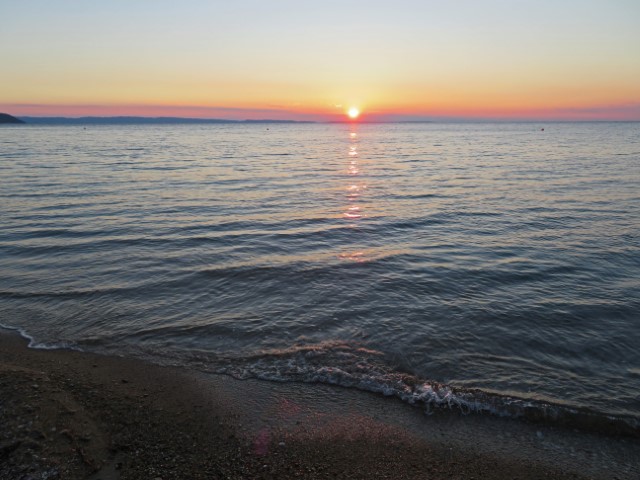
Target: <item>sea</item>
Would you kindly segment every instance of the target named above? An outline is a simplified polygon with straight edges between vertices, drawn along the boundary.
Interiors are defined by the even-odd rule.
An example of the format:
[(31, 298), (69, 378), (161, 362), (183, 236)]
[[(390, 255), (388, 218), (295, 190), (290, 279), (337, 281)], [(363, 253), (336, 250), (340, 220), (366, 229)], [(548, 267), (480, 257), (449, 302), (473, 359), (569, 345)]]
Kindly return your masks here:
[(271, 124), (111, 125), (25, 125), (0, 127), (0, 325), (21, 331), (33, 348), (64, 348), (147, 359), (152, 362), (245, 379), (332, 384), (393, 396), (431, 412), (442, 407), (472, 414), (522, 417), (589, 428), (640, 433), (640, 123), (526, 123)]

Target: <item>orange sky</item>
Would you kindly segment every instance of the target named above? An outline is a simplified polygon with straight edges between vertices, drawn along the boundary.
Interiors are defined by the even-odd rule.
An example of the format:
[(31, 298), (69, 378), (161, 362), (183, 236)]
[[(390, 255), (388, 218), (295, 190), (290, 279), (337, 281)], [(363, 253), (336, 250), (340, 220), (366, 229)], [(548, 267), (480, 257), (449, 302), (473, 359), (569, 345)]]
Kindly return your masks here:
[(0, 15), (6, 21), (0, 30), (0, 60), (5, 67), (0, 78), (0, 110), (19, 116), (47, 116), (124, 115), (321, 120), (341, 120), (350, 106), (360, 107), (363, 121), (448, 118), (593, 119), (640, 120), (640, 2), (628, 0), (545, 1), (503, 0), (442, 2), (428, 1), (365, 2), (353, 0), (314, 2), (240, 0), (236, 2), (143, 0), (132, 2), (33, 1), (0, 4)]

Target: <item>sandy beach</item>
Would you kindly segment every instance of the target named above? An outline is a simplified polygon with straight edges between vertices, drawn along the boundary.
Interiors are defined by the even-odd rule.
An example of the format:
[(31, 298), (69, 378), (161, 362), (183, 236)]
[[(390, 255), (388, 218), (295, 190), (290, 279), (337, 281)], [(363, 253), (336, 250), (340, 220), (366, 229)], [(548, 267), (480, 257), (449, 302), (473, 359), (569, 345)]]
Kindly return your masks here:
[(96, 355), (72, 351), (27, 349), (26, 341), (13, 333), (0, 334), (0, 479), (140, 479), (283, 478), (407, 478), (446, 479), (631, 478), (638, 473), (638, 442), (634, 439), (600, 438), (580, 432), (565, 432), (517, 421), (442, 411), (430, 416), (396, 400), (362, 392), (319, 385), (284, 384), (256, 381), (239, 381), (229, 377), (206, 375), (175, 368), (162, 367), (131, 359)]

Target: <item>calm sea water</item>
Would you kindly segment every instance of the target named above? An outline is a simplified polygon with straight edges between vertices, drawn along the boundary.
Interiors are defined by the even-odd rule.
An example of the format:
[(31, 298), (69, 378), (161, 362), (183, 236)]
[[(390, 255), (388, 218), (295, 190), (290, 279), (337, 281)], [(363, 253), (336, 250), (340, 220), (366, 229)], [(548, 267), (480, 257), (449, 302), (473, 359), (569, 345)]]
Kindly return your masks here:
[(39, 347), (70, 346), (91, 351), (132, 355), (208, 371), (286, 381), (328, 382), (396, 395), (408, 401), (514, 414), (528, 410), (597, 414), (620, 417), (636, 425), (640, 416), (640, 123), (476, 124), (93, 126), (25, 126), (0, 128), (0, 324), (21, 329)]

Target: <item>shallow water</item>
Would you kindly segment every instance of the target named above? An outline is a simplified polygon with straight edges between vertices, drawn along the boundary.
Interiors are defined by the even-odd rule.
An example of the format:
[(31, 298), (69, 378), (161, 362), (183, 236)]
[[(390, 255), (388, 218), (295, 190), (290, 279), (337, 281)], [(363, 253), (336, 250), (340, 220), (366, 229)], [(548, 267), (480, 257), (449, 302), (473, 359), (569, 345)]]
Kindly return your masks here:
[(0, 324), (22, 329), (39, 346), (73, 346), (87, 350), (143, 356), (157, 361), (247, 377), (336, 383), (396, 395), (412, 402), (422, 401), (518, 414), (523, 408), (556, 406), (630, 418), (637, 424), (640, 412), (640, 123), (524, 124), (235, 125), (89, 126), (25, 126), (0, 128)]

